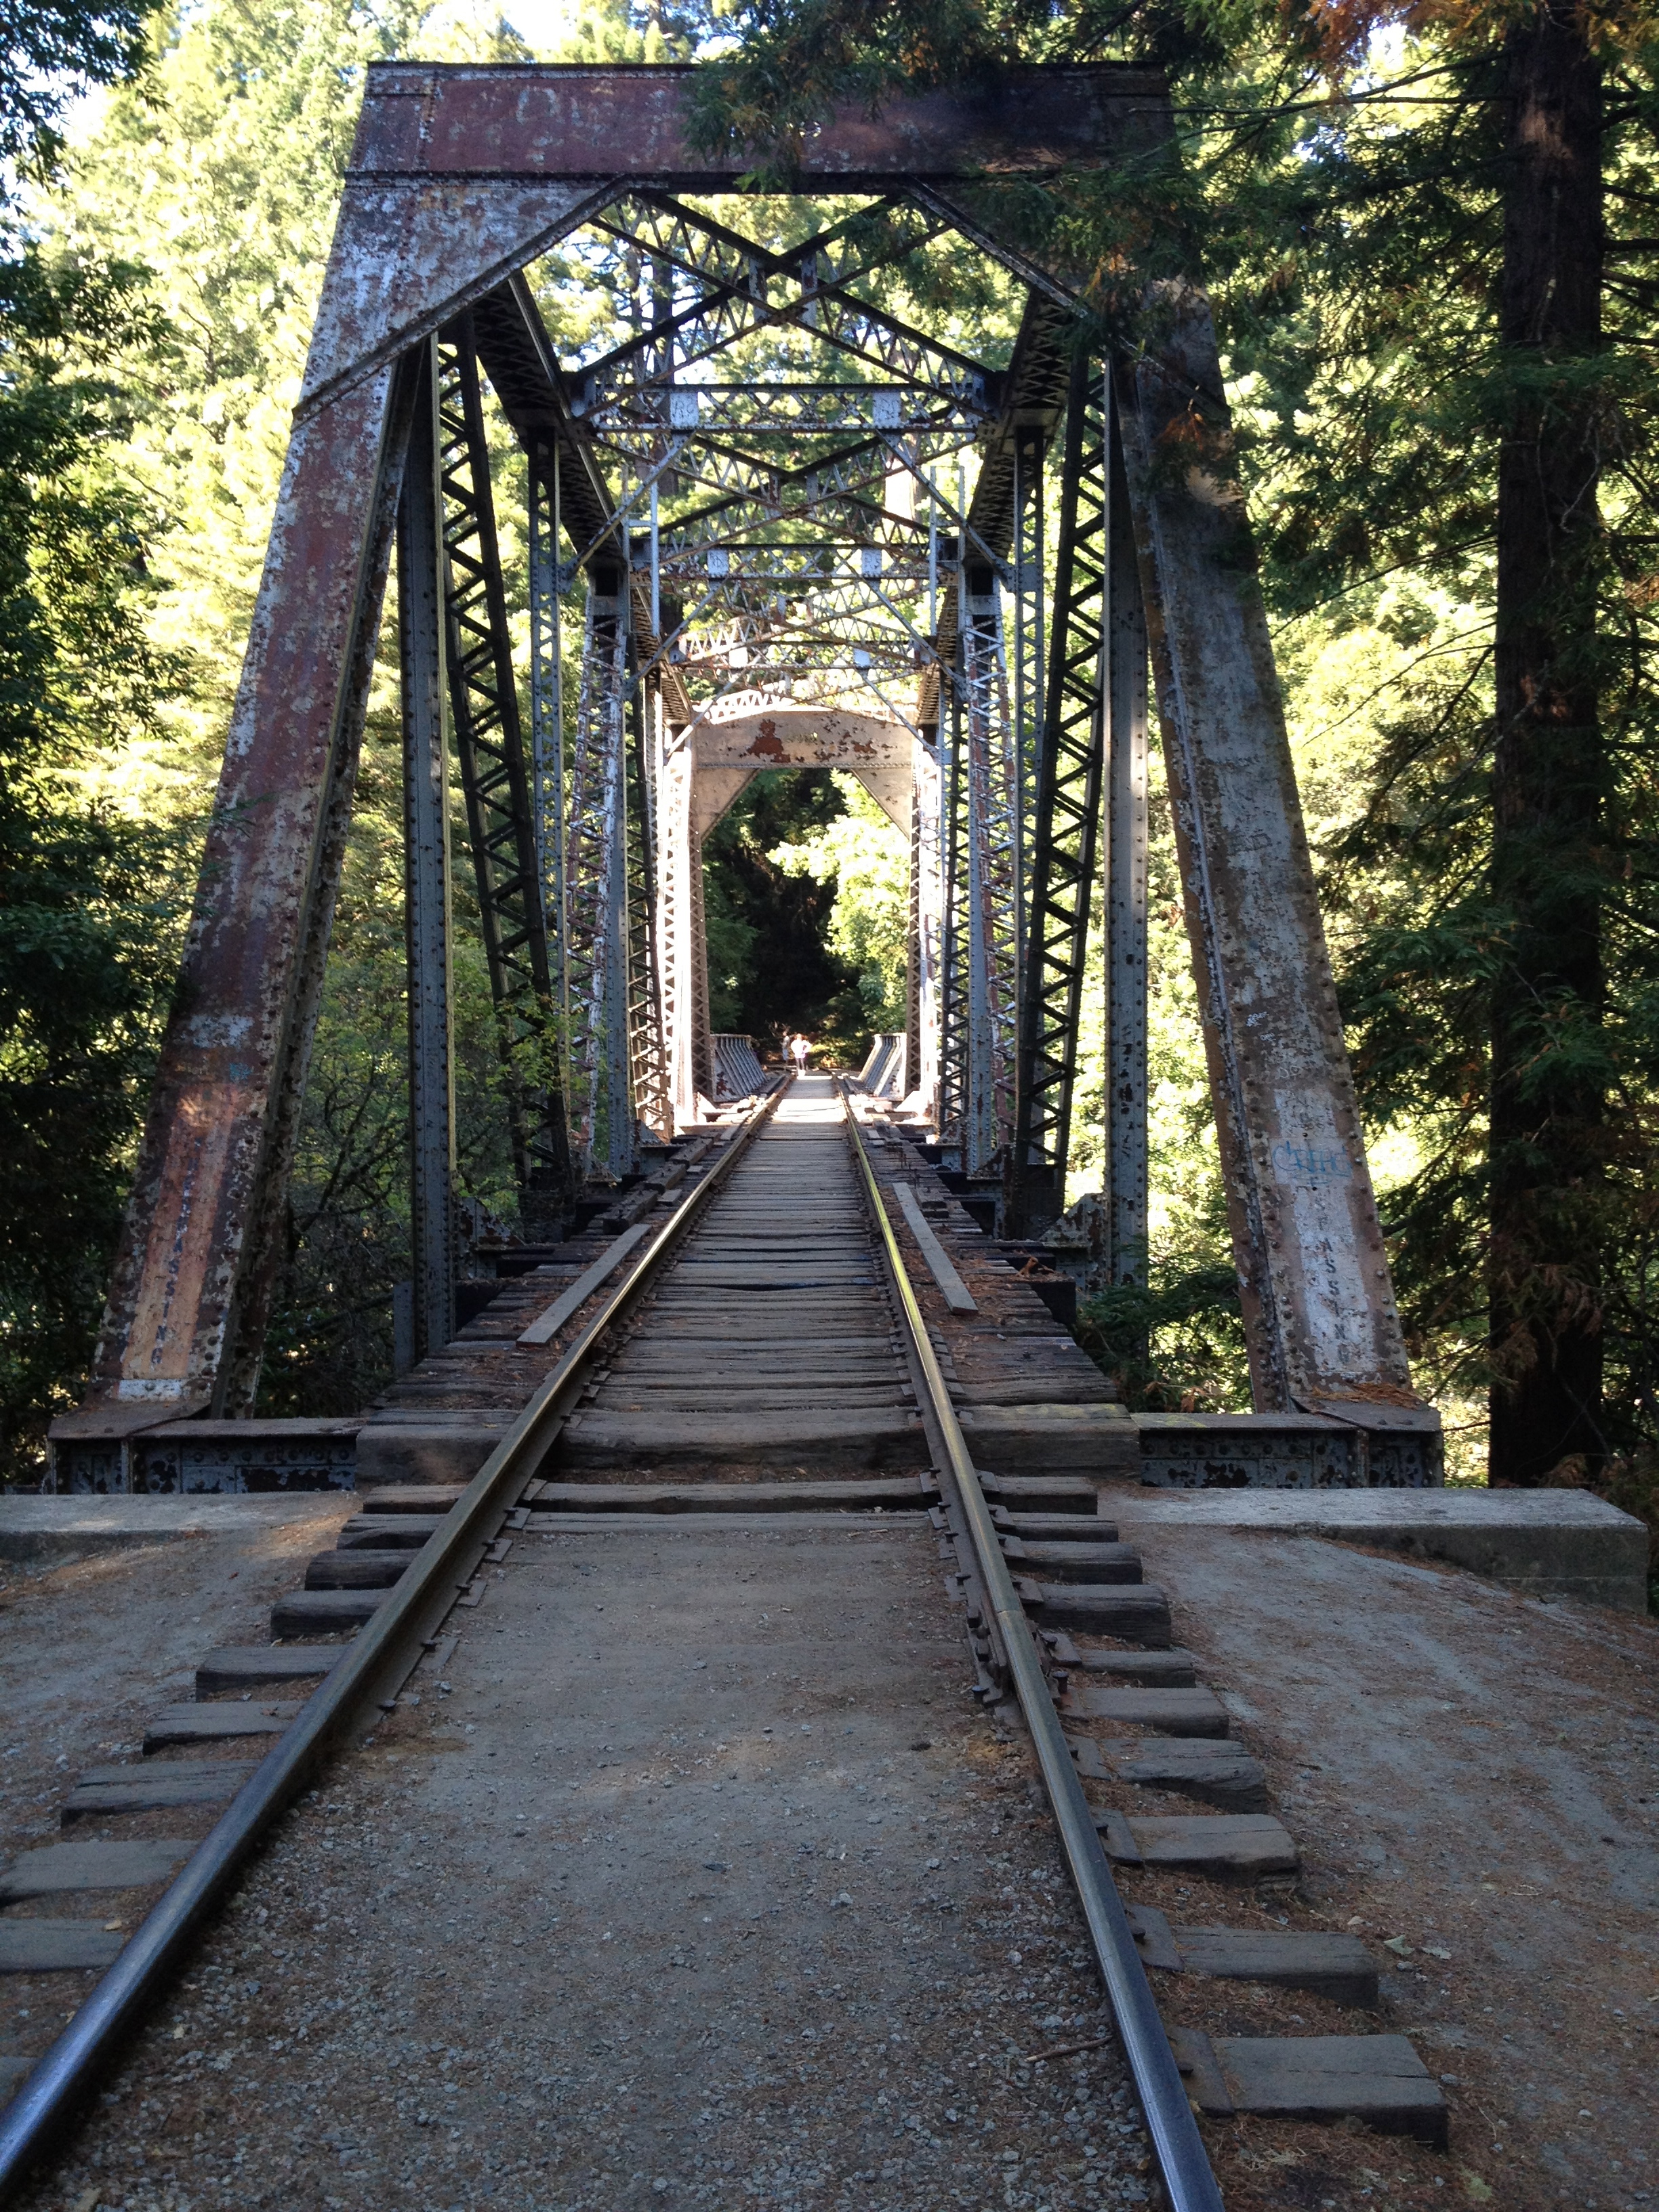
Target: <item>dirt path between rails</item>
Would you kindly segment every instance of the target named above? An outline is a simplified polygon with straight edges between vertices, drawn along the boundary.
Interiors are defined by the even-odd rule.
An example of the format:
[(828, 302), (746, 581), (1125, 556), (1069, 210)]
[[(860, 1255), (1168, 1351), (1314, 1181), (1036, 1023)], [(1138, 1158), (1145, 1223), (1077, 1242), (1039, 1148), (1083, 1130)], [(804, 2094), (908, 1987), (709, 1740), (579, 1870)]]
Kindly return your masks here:
[(1030, 2070), (1015, 2063), (1035, 2049), (1103, 2031), (1097, 1980), (1047, 1821), (1030, 1805), (1026, 1751), (972, 1706), (962, 1630), (928, 1528), (759, 1517), (520, 1539), (438, 1685), (423, 1668), (405, 1705), (319, 1801), (292, 1817), (64, 2166), (30, 2201), (38, 2212), (252, 2207), (599, 2212), (677, 2203), (732, 2212), (936, 2212), (954, 2205), (1061, 2212), (1145, 2203), (1145, 2139), (1112, 2048)]

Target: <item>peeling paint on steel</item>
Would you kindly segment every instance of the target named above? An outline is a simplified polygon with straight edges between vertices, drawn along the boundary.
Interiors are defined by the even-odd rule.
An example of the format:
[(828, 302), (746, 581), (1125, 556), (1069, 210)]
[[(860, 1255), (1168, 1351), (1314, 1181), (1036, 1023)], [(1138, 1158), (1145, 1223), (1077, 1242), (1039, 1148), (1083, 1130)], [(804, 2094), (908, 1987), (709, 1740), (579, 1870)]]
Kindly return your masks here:
[(1231, 472), (1231, 441), (1212, 326), (1201, 294), (1170, 296), (1171, 328), (1156, 358), (1142, 357), (1121, 383), (1125, 445), (1164, 735), (1257, 1407), (1266, 1411), (1388, 1393), (1410, 1399), (1408, 1364), (1392, 1293), (1320, 914), (1262, 600), (1250, 566), (1242, 499)]
[[(734, 180), (754, 165), (740, 149), (708, 155), (687, 146), (684, 110), (693, 70), (688, 66), (449, 66), (384, 62), (371, 65), (350, 167), (355, 173), (586, 177), (617, 175), (689, 188)], [(1162, 134), (1169, 94), (1161, 72), (1110, 64), (1008, 70), (993, 90), (939, 92), (890, 103), (878, 116), (849, 106), (806, 137), (798, 164), (803, 179), (878, 187), (914, 179), (949, 179), (1098, 164)]]

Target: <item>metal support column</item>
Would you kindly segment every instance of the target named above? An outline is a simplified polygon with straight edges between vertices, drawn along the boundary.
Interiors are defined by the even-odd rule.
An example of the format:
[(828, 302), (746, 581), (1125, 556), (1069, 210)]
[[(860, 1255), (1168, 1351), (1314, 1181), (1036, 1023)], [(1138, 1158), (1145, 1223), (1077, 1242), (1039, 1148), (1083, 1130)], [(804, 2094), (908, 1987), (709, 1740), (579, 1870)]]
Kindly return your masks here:
[(531, 663), (531, 734), (532, 817), (546, 939), (550, 995), (562, 1089), (568, 1087), (568, 994), (565, 960), (567, 927), (564, 871), (566, 780), (559, 572), (562, 521), (559, 454), (556, 445), (549, 451), (538, 447), (528, 455), (528, 561)]
[(1107, 702), (1109, 716), (1106, 1140), (1109, 1194), (1110, 1279), (1144, 1285), (1147, 1279), (1148, 1191), (1147, 953), (1147, 650), (1146, 627), (1123, 459), (1121, 429), (1108, 401), (1111, 466), (1107, 479)]
[(454, 1139), (451, 961), (451, 895), (448, 836), (442, 561), (437, 473), (435, 366), (429, 341), (416, 400), (398, 520), (398, 581), (404, 737), (404, 861), (414, 1356), (416, 1360), (449, 1342), (455, 1330)]
[(995, 573), (988, 566), (969, 562), (963, 568), (965, 617), (961, 631), (966, 710), (965, 782), (967, 790), (966, 1083), (963, 1122), (963, 1168), (969, 1174), (989, 1172), (1012, 1134), (1017, 1018), (1018, 947), (1015, 906), (1015, 857), (1018, 841), (1018, 755), (1008, 702)]
[(631, 1094), (635, 1116), (660, 1138), (672, 1138), (674, 1128), (658, 958), (656, 921), (658, 842), (656, 812), (657, 780), (652, 768), (653, 727), (659, 708), (659, 699), (636, 681), (630, 708), (631, 738), (628, 751), (627, 843), (628, 893), (628, 1033)]
[(1037, 1231), (1063, 1211), (1090, 927), (1096, 884), (1103, 775), (1103, 674), (1105, 577), (1105, 456), (1101, 388), (1081, 358), (1071, 375), (1063, 451), (1048, 696), (1039, 757), (1034, 812), (1015, 1134), (1009, 1174), (1010, 1215), (1017, 1234)]
[(918, 742), (913, 751), (910, 1000), (907, 1022), (907, 1046), (903, 1082), (909, 1109), (932, 1118), (936, 1114), (940, 1077), (942, 919), (944, 908), (941, 764), (935, 750), (925, 742)]
[(1045, 459), (1049, 433), (1047, 421), (1018, 423), (1014, 438), (1012, 492), (1013, 730), (1018, 763), (1016, 779), (1017, 836), (1015, 853), (1014, 901), (1017, 936), (1022, 963), (1029, 925), (1033, 818), (1045, 715), (1044, 524)]
[(963, 708), (957, 671), (945, 672), (941, 701), (943, 851), (944, 855), (941, 938), (941, 1053), (937, 1128), (939, 1143), (956, 1156), (945, 1164), (961, 1166), (968, 1074), (968, 1032), (966, 998), (967, 898), (965, 860), (967, 848)]
[(626, 839), (626, 699), (628, 638), (626, 579), (618, 562), (595, 562), (591, 572), (568, 825), (567, 884), (574, 1119), (578, 1141), (590, 1174), (617, 1179), (631, 1171), (635, 1157), (634, 1120), (629, 1091), (628, 988), (628, 887)]
[(446, 327), (439, 339), (439, 453), (446, 556), (448, 675), (452, 713), (477, 885), (481, 924), (495, 1005), (524, 1225), (531, 1236), (555, 1234), (574, 1188), (552, 1015), (553, 1004), (534, 817), (499, 553), (478, 368), (470, 315)]

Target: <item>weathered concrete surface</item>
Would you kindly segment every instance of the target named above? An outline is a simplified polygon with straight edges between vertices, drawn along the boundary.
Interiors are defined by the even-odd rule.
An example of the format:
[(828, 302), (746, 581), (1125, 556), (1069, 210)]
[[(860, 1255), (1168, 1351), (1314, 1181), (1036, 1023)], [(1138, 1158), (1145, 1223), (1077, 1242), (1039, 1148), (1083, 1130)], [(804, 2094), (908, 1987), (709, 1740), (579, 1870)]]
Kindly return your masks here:
[(351, 1510), (345, 1498), (332, 1504), (324, 1493), (212, 1496), (0, 1496), (0, 1559), (21, 1563), (61, 1562), (166, 1541), (203, 1539), (258, 1543), (264, 1533), (316, 1525), (319, 1546)]
[(520, 1540), (446, 1666), (447, 1696), (423, 1668), (392, 1724), (286, 1827), (124, 2071), (121, 2102), (101, 2110), (33, 2207), (58, 2212), (94, 2187), (104, 2202), (348, 2208), (348, 2212), (573, 2212), (692, 2204), (711, 2212), (942, 2212), (951, 2205), (1073, 2211), (1145, 2204), (1144, 2143), (1114, 2050), (1097, 2048), (1027, 2074), (1012, 2063), (1026, 2051), (1103, 2035), (1099, 1994), (1048, 1823), (1032, 1818), (1025, 1753), (974, 1710), (959, 1611), (945, 1598), (931, 1528), (732, 1524), (724, 1519)]
[[(1177, 1634), (1233, 1712), (1236, 1736), (1267, 1765), (1272, 1805), (1297, 1838), (1304, 1866), (1297, 1899), (1278, 1905), (1298, 1924), (1352, 1931), (1389, 1963), (1373, 2029), (1406, 2033), (1447, 2089), (1453, 2146), (1436, 2195), (1401, 2190), (1392, 2149), (1364, 2138), (1372, 2204), (1491, 2205), (1495, 2212), (1573, 2212), (1583, 2206), (1640, 2208), (1659, 2187), (1659, 2113), (1654, 2060), (1659, 2051), (1659, 1836), (1658, 1623), (1522, 1596), (1462, 1574), (1289, 1533), (1208, 1527), (1168, 1519), (1137, 1528), (1148, 1572), (1170, 1589)], [(1284, 2162), (1282, 2184), (1256, 2197), (1253, 2177), (1223, 2170), (1226, 2201), (1293, 2207), (1333, 2199), (1346, 2212), (1363, 2190), (1310, 2185), (1342, 2145), (1329, 2131), (1252, 2136), (1235, 2147), (1259, 2176), (1270, 2144), (1302, 2154)], [(1261, 2032), (1250, 1990), (1158, 1977), (1165, 2016), (1218, 2035)], [(1129, 1894), (1190, 1923), (1236, 1918), (1234, 1900), (1203, 1884), (1134, 1876)], [(1312, 2001), (1297, 2001), (1309, 2033), (1325, 2027)]]
[(1579, 1490), (1261, 1490), (1191, 1491), (1114, 1487), (1102, 1497), (1100, 1510), (1120, 1522), (1127, 1541), (1156, 1529), (1248, 1529), (1325, 1537), (1443, 1559), (1528, 1594), (1561, 1595), (1645, 1614), (1648, 1536), (1644, 1524), (1589, 1493)]

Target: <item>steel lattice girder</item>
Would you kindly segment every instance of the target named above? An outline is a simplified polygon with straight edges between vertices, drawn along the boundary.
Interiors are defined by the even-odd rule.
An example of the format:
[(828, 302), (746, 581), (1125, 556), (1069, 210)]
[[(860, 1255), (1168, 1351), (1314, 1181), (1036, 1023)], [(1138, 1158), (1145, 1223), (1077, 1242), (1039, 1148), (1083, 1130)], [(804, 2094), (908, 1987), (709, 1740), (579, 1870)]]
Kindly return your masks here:
[[(1031, 1218), (1026, 1192), (1032, 1168), (1048, 1169), (1054, 1182), (1062, 1183), (1067, 1156), (1091, 913), (1095, 892), (1103, 769), (1107, 467), (1103, 381), (1082, 356), (1073, 365), (1066, 421), (1047, 703), (1038, 753), (1021, 1018), (1021, 1049), (1010, 1186), (1023, 1229)], [(1062, 1190), (1046, 1190), (1049, 1218), (1064, 1205)]]
[[(630, 190), (707, 193), (738, 187), (743, 156), (690, 151), (680, 127), (686, 73), (675, 70), (372, 66), (248, 647), (176, 1012), (166, 1035), (93, 1387), (136, 1423), (208, 1403), (234, 1411), (252, 1404), (275, 1238), (322, 975), (404, 448), (410, 403), (398, 358), (503, 289), (551, 243)], [(1214, 342), (1201, 295), (1170, 292), (1159, 340), (1121, 380), (1129, 484), (1216, 1097), (1260, 1405), (1398, 1406), (1402, 1420), (1424, 1419), (1412, 1397), (1337, 1015), (1260, 595), (1237, 553), (1243, 529)], [(1155, 74), (1102, 66), (1016, 72), (993, 94), (934, 94), (877, 116), (843, 114), (803, 149), (803, 189), (910, 193), (1066, 311), (1067, 272), (1043, 268), (997, 237), (997, 179), (1155, 153), (1173, 134), (1167, 94)], [(1177, 422), (1203, 434), (1184, 478), (1152, 463)], [(972, 178), (975, 213), (953, 204), (954, 185)]]
[(517, 1176), (526, 1225), (535, 1233), (553, 1231), (572, 1193), (570, 1157), (560, 1079), (540, 864), (499, 554), (472, 318), (468, 313), (441, 332), (437, 345), (439, 465), (446, 573), (447, 659), (452, 715), (477, 882), (481, 926), (496, 1018)]
[(414, 1346), (416, 1359), (449, 1342), (455, 1331), (454, 1136), (451, 891), (445, 708), (447, 681), (444, 611), (445, 585), (437, 429), (437, 382), (430, 342), (416, 352), (416, 390), (398, 525), (398, 599), (404, 751), (404, 773)]
[(570, 931), (568, 952), (571, 1012), (570, 1059), (574, 1128), (584, 1158), (601, 1174), (618, 1178), (631, 1171), (635, 1154), (631, 1096), (629, 966), (632, 919), (629, 896), (627, 712), (629, 647), (625, 580), (619, 567), (597, 568), (590, 584), (568, 814), (565, 876)]

